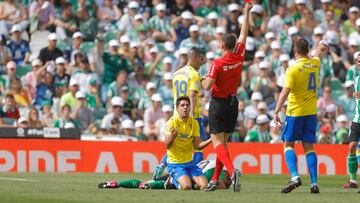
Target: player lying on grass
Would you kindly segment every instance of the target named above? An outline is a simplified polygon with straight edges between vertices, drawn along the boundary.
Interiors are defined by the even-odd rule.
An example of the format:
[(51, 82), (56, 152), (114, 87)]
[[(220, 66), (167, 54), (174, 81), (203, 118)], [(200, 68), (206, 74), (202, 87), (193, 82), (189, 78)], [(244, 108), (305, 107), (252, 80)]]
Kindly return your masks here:
[[(105, 188), (128, 188), (151, 189), (174, 189), (177, 187), (173, 183), (173, 178), (168, 174), (154, 180), (143, 181), (135, 179), (119, 181), (113, 181), (103, 182), (98, 185), (98, 189)], [(210, 181), (214, 173), (215, 167), (215, 160), (204, 160), (197, 164), (197, 165), (202, 171), (207, 180)], [(221, 174), (218, 189), (228, 189), (231, 185), (231, 178), (227, 170), (224, 169)], [(195, 189), (198, 187), (194, 184), (193, 189)]]

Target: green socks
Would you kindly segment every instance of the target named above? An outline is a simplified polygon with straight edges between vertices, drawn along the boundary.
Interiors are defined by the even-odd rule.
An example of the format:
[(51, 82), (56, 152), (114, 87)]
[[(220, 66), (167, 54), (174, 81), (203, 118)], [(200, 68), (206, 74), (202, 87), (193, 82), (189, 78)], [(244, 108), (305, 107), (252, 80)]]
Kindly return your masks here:
[(139, 185), (142, 181), (134, 179), (133, 180), (129, 180), (119, 181), (118, 183), (119, 187), (128, 188), (138, 188)]
[(164, 181), (162, 180), (156, 180), (158, 181), (154, 181), (147, 184), (151, 186), (151, 189), (165, 189), (164, 185)]
[(348, 157), (348, 168), (350, 175), (350, 180), (356, 181), (357, 177), (358, 163), (357, 158), (355, 154), (349, 154)]

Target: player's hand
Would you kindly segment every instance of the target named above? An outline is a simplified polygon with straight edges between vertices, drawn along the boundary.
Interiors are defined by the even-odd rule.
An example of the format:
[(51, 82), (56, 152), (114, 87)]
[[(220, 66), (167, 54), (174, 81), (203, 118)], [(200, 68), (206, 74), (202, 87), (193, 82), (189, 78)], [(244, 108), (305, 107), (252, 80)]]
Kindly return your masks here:
[(274, 113), (273, 117), (275, 125), (278, 130), (280, 130), (282, 126), (282, 123), (279, 116), (278, 117), (278, 113)]
[(175, 128), (171, 130), (171, 137), (174, 138), (178, 135), (178, 132), (176, 128)]
[(356, 99), (360, 99), (360, 92), (354, 92), (353, 95), (354, 98)]

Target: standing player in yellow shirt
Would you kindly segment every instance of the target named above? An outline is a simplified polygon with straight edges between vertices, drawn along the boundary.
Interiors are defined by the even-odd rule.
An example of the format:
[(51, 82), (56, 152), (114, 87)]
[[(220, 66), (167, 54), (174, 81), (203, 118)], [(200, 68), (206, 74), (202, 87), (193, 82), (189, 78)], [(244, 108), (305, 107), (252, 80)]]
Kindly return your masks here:
[(207, 186), (208, 182), (202, 171), (193, 160), (193, 153), (194, 149), (202, 150), (207, 144), (204, 142), (200, 142), (200, 134), (198, 122), (190, 115), (190, 97), (182, 96), (176, 100), (176, 110), (177, 114), (174, 114), (167, 123), (165, 135), (165, 143), (167, 148), (168, 164), (168, 172), (173, 179), (173, 184), (179, 189), (184, 190), (188, 190), (192, 188), (192, 181), (202, 190)]
[(302, 184), (297, 168), (297, 159), (294, 150), (295, 141), (301, 141), (306, 155), (306, 159), (311, 179), (311, 193), (319, 193), (319, 187), (317, 181), (317, 156), (314, 151), (313, 145), (316, 141), (317, 109), (318, 89), (319, 79), (320, 57), (324, 56), (327, 51), (327, 47), (322, 43), (318, 46), (314, 57), (310, 59), (307, 56), (309, 52), (309, 43), (304, 39), (298, 39), (294, 45), (294, 55), (295, 53), (296, 64), (288, 68), (284, 85), (274, 112), (274, 120), (277, 125), (281, 124), (278, 114), (287, 98), (288, 100), (288, 105), (285, 122), (282, 132), (282, 139), (284, 143), (284, 148), (285, 160), (289, 171), (292, 178), (288, 185), (280, 192), (284, 193), (288, 193)]
[[(201, 65), (207, 62), (206, 61), (205, 53), (201, 49), (197, 48), (190, 48), (188, 55), (188, 61), (187, 65), (183, 67), (176, 71), (173, 75), (173, 87), (174, 103), (175, 104), (178, 98), (182, 96), (188, 96), (190, 100), (190, 115), (198, 121), (201, 140), (207, 140), (210, 138), (205, 136), (205, 132), (201, 115), (200, 114), (200, 105), (199, 101), (201, 89), (201, 77), (198, 71)], [(162, 159), (161, 164), (157, 166), (153, 175), (153, 179), (159, 178), (167, 165), (167, 156), (165, 155)], [(194, 154), (194, 160), (196, 164), (203, 160), (203, 151), (196, 150)], [(176, 111), (174, 111), (174, 115), (178, 115)], [(174, 110), (177, 107), (174, 105)]]

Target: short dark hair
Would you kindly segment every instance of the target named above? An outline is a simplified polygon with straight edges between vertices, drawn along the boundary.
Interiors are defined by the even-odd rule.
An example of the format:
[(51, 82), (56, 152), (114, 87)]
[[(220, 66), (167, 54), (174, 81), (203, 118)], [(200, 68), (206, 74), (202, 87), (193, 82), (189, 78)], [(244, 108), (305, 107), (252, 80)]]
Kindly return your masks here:
[(120, 122), (118, 118), (113, 118), (111, 121), (112, 126), (113, 125), (116, 124), (120, 124)]
[(199, 48), (195, 47), (194, 47), (190, 49), (188, 53), (188, 57), (189, 59), (192, 58), (196, 58), (201, 56), (202, 55), (206, 56), (205, 55), (205, 51)]
[(229, 33), (224, 35), (223, 35), (221, 39), (222, 43), (223, 42), (226, 49), (231, 50), (235, 48), (237, 39), (236, 35), (233, 33)]
[(179, 107), (181, 101), (188, 101), (186, 102), (190, 103), (190, 101), (189, 97), (185, 96), (179, 96), (181, 97), (177, 98), (176, 103), (176, 107)]
[(303, 38), (299, 38), (301, 39), (296, 40), (294, 46), (294, 48), (297, 52), (298, 53), (302, 55), (307, 55), (309, 52), (309, 43)]

